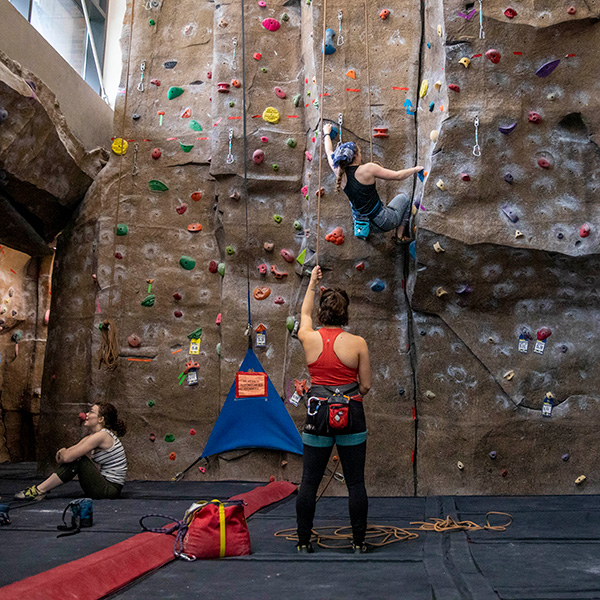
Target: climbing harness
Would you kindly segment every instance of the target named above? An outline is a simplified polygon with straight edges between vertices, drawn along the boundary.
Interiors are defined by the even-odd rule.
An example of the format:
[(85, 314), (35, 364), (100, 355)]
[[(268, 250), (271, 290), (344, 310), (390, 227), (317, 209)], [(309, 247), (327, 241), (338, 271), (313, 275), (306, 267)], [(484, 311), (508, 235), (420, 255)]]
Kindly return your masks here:
[(237, 38), (234, 37), (232, 41), (233, 45), (233, 52), (232, 61), (230, 66), (233, 71), (237, 68), (236, 57), (236, 53), (237, 45), (238, 43)]
[(137, 87), (138, 91), (143, 92), (144, 92), (144, 79), (146, 66), (146, 62), (142, 61), (140, 68), (141, 73), (140, 76), (140, 81)]
[(139, 170), (137, 164), (137, 158), (138, 156), (139, 144), (135, 142), (134, 147), (133, 161), (132, 172), (132, 176), (134, 176), (138, 174)]
[(232, 154), (232, 145), (233, 133), (233, 129), (229, 128), (228, 145), (228, 154), (226, 159), (226, 163), (228, 164), (232, 164), (234, 162), (234, 158)]
[(479, 38), (481, 39), (485, 39), (485, 33), (483, 27), (483, 15), (482, 0), (479, 0), (479, 24), (480, 28), (479, 33)]
[(339, 10), (338, 14), (339, 30), (337, 42), (337, 46), (340, 46), (344, 44), (344, 39), (342, 35), (342, 25), (343, 11)]
[(474, 120), (475, 132), (475, 144), (473, 148), (473, 155), (478, 157), (481, 156), (481, 151), (479, 143), (478, 131), (479, 125), (479, 120), (478, 115), (476, 115)]

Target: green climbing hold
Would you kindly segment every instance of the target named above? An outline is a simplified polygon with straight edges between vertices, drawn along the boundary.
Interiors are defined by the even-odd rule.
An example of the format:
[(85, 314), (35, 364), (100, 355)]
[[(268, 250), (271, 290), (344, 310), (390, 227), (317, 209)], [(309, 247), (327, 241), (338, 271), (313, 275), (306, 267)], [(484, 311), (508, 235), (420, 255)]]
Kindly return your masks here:
[(180, 264), (183, 268), (187, 270), (191, 270), (195, 268), (196, 262), (190, 257), (185, 255), (180, 257)]
[(153, 400), (149, 400), (147, 403), (148, 406), (151, 407), (155, 406), (155, 401)]
[(156, 25), (156, 21), (153, 19), (149, 19), (149, 25), (152, 26)]
[(155, 295), (151, 294), (150, 293), (141, 303), (141, 305), (144, 306), (149, 307), (154, 306), (155, 300)]
[(273, 216), (274, 221), (279, 224), (282, 222), (283, 218), (281, 215), (275, 214)]
[(162, 182), (158, 180), (150, 180), (148, 184), (151, 191), (162, 192), (166, 191), (169, 189), (167, 185)]
[(293, 103), (295, 107), (299, 107), (301, 98), (301, 94), (297, 94), (293, 96)]
[(173, 99), (178, 97), (184, 93), (184, 88), (174, 86), (169, 88), (168, 93), (167, 95), (169, 100)]
[(221, 342), (217, 343), (216, 348), (217, 355), (220, 357), (222, 356), (221, 353)]
[(235, 252), (233, 246), (227, 246), (226, 249), (227, 254), (229, 255), (233, 255)]
[(303, 228), (301, 223), (299, 220), (295, 220), (293, 226), (294, 224), (294, 228), (298, 231), (302, 231)]
[(283, 13), (281, 16), (281, 20), (285, 22), (289, 21), (290, 16), (286, 13)]
[(229, 107), (233, 107), (235, 106), (235, 102), (234, 101), (230, 101), (229, 103)]
[(202, 131), (202, 127), (199, 122), (198, 122), (195, 120), (191, 120), (189, 123), (190, 130), (191, 129), (195, 131)]
[(295, 139), (293, 138), (289, 138), (286, 140), (286, 144), (291, 148), (295, 148), (297, 145), (297, 143)]
[(221, 275), (223, 278), (225, 274), (225, 263), (219, 263), (218, 266), (217, 270), (220, 276)]
[(306, 257), (306, 249), (305, 247), (297, 257), (296, 260), (300, 265), (304, 265), (304, 264)]
[(202, 329), (201, 327), (187, 335), (188, 339), (197, 339), (201, 338), (202, 334)]
[(165, 442), (172, 443), (170, 442), (174, 442), (175, 438), (176, 437), (172, 434), (166, 434), (164, 440), (165, 438)]
[(315, 100), (313, 104), (314, 108), (319, 109), (319, 101), (317, 100)]
[(184, 144), (181, 142), (180, 141), (180, 146), (182, 150), (186, 153), (188, 153), (193, 149), (194, 145), (195, 144)]
[(264, 73), (267, 73), (267, 68), (263, 67), (262, 69), (261, 67), (261, 71)]
[(276, 163), (275, 162), (272, 166), (272, 167), (274, 171), (278, 171), (279, 169), (279, 165)]
[(292, 332), (295, 326), (295, 320), (293, 316), (288, 316), (286, 319), (286, 326), (288, 330), (288, 331)]
[(118, 236), (122, 236), (127, 235), (128, 231), (128, 226), (125, 224), (117, 224), (116, 229), (116, 235)]

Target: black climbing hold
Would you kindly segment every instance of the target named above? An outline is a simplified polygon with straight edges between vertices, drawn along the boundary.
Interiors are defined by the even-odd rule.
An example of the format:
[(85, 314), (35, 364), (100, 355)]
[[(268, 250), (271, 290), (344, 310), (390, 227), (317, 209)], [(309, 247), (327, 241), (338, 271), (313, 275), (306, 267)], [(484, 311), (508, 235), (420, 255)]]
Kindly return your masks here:
[(132, 115), (132, 119), (135, 121), (139, 120), (141, 116), (141, 115), (137, 113), (133, 113)]
[(558, 234), (557, 232), (557, 237), (560, 241), (561, 240), (564, 238), (564, 234), (560, 232)]
[(561, 351), (562, 353), (566, 353), (568, 351), (568, 347), (567, 346), (563, 344), (561, 347)]
[(401, 387), (399, 387), (398, 392), (399, 395), (401, 396), (405, 394), (405, 389)]
[(507, 173), (504, 175), (504, 179), (507, 183), (511, 184), (514, 182), (514, 178), (512, 174), (511, 173)]
[(6, 109), (2, 108), (0, 108), (0, 121), (3, 121), (7, 119), (8, 117), (8, 112)]
[(172, 69), (176, 66), (178, 61), (174, 60), (170, 60), (172, 61), (167, 61), (163, 63), (163, 67), (167, 69)]
[(190, 85), (199, 85), (203, 84), (203, 81), (201, 80), (197, 80), (190, 82), (189, 86)]
[(424, 336), (428, 333), (424, 330), (420, 330), (420, 335), (422, 336)]

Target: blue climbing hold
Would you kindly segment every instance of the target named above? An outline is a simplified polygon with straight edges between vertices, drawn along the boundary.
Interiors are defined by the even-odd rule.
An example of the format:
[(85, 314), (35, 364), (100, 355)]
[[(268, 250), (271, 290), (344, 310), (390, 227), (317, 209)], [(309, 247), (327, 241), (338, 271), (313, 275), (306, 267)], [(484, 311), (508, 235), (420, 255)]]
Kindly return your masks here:
[(333, 41), (333, 37), (335, 36), (335, 32), (332, 28), (327, 28), (326, 31), (324, 43), (324, 51), (325, 55), (330, 55), (336, 52), (336, 47)]
[(433, 112), (435, 105), (434, 101), (433, 103), (432, 101), (429, 105), (429, 112)]
[(415, 260), (416, 260), (416, 243), (417, 242), (413, 241), (409, 244), (409, 253), (411, 257)]
[(371, 290), (375, 292), (380, 292), (384, 290), (385, 288), (385, 284), (382, 280), (378, 279), (376, 279), (371, 286)]

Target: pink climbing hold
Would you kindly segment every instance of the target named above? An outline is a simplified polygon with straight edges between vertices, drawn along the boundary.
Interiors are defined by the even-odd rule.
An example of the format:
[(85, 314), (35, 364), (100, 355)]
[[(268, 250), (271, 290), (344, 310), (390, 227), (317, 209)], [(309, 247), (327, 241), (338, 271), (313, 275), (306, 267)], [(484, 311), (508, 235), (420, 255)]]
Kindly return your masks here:
[(263, 245), (264, 250), (268, 252), (272, 252), (274, 249), (274, 243), (270, 242), (265, 242)]
[(448, 87), (451, 90), (458, 93), (460, 92), (460, 87), (456, 84), (449, 84)]
[(577, 12), (575, 7), (574, 6), (570, 6), (567, 10), (567, 13), (570, 15), (575, 15), (576, 13)]
[(212, 79), (212, 71), (208, 71), (210, 72), (207, 72), (207, 79), (210, 79), (208, 80)]
[(260, 138), (262, 143), (267, 143), (269, 142), (269, 138), (266, 136), (261, 136), (261, 138)]
[(276, 298), (275, 296), (274, 303), (280, 305), (286, 304), (285, 303), (285, 301), (283, 297), (281, 296), (277, 296)]
[(580, 237), (584, 238), (589, 236), (591, 229), (590, 225), (588, 223), (584, 223), (579, 229), (579, 233)]
[(252, 158), (254, 163), (258, 165), (262, 163), (264, 159), (264, 152), (262, 149), (258, 149), (254, 151)]
[(158, 87), (162, 86), (161, 85), (161, 81), (158, 79), (152, 79), (151, 78), (150, 83)]
[(280, 252), (281, 255), (286, 262), (291, 263), (295, 260), (295, 258), (292, 253), (288, 250), (283, 248)]
[(149, 439), (151, 442), (155, 442), (156, 438), (156, 435), (154, 433), (150, 433), (149, 435)]
[(332, 243), (337, 246), (343, 244), (345, 240), (343, 229), (338, 225), (333, 231), (326, 235), (325, 240)]
[(273, 264), (270, 269), (271, 272), (275, 277), (278, 280), (288, 276), (288, 273), (279, 271)]
[(129, 346), (133, 348), (136, 348), (140, 346), (141, 342), (140, 338), (137, 335), (133, 334), (129, 336), (127, 341), (128, 341)]
[(285, 99), (287, 96), (285, 92), (279, 87), (274, 87), (274, 89), (273, 90), (276, 96), (282, 99)]
[(540, 342), (546, 339), (552, 335), (552, 331), (550, 328), (546, 327), (541, 327), (537, 332), (537, 338)]
[(266, 18), (268, 19), (263, 20), (262, 24), (264, 28), (268, 30), (273, 32), (278, 30), (281, 26), (279, 22), (275, 19), (271, 18)]
[(212, 260), (211, 260), (208, 267), (209, 272), (214, 274), (218, 272), (218, 264), (216, 261)]
[(308, 186), (306, 185), (301, 188), (301, 193), (304, 197), (305, 196), (308, 194)]
[(82, 423), (86, 420), (86, 413), (84, 412), (80, 412), (79, 414), (79, 418)]
[(182, 215), (186, 212), (188, 207), (186, 203), (183, 203), (182, 205), (176, 208), (176, 212), (180, 215)]
[(215, 324), (218, 326), (222, 325), (221, 324), (222, 317), (221, 313), (218, 313), (217, 318), (216, 316)]
[(528, 111), (528, 120), (533, 123), (537, 124), (541, 123), (542, 119), (540, 115), (536, 112), (532, 111)]
[(267, 6), (267, 5), (265, 0), (259, 0), (258, 5), (259, 7), (263, 8)]
[(504, 14), (507, 18), (511, 19), (515, 17), (518, 13), (517, 12), (514, 8), (510, 7), (509, 7), (505, 9)]
[(154, 148), (152, 152), (152, 158), (156, 160), (160, 158), (162, 154), (161, 150), (158, 148)]
[(489, 49), (491, 50), (486, 51), (485, 55), (493, 64), (497, 64), (501, 61), (501, 56), (500, 52), (494, 49)]
[(312, 155), (309, 151), (305, 151), (305, 155), (307, 159), (309, 162), (313, 160), (313, 156)]
[(537, 160), (537, 164), (542, 168), (546, 169), (550, 168), (551, 164), (548, 160), (542, 157)]
[(258, 271), (259, 271), (261, 275), (266, 275), (268, 271), (268, 268), (266, 264), (265, 263), (261, 263), (258, 267)]

